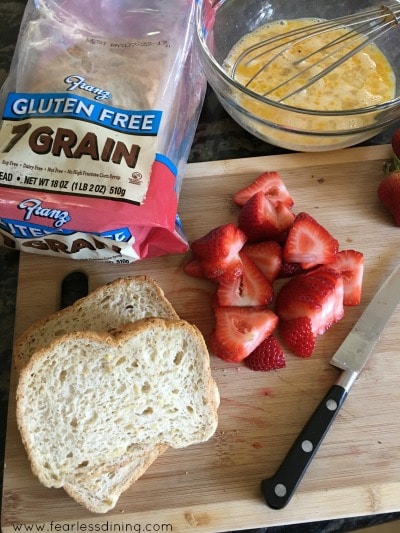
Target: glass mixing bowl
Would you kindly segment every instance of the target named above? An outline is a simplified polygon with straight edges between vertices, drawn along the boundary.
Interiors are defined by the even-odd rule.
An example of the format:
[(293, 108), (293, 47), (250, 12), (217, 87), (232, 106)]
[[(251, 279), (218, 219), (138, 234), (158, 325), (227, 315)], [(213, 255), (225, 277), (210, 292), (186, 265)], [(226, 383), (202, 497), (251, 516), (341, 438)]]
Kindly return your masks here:
[(328, 3), (317, 0), (197, 0), (196, 13), (196, 24), (201, 63), (208, 81), (222, 105), (234, 120), (253, 135), (271, 144), (295, 151), (320, 151), (338, 149), (354, 145), (375, 136), (400, 119), (400, 26), (396, 27), (374, 41), (389, 62), (396, 78), (394, 99), (368, 107), (348, 110), (319, 111), (314, 109), (303, 109), (274, 101), (258, 94), (240, 83), (225, 71), (223, 63), (234, 44), (246, 34), (265, 24), (275, 20), (307, 18), (330, 19), (350, 14), (379, 4), (371, 0), (338, 0)]

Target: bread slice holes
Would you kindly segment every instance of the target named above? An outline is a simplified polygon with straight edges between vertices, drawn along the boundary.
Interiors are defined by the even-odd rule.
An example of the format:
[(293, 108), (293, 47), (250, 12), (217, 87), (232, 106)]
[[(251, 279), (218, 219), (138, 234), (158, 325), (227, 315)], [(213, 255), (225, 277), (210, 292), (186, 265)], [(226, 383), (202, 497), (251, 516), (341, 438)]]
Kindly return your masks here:
[(61, 383), (65, 382), (67, 374), (67, 371), (66, 370), (62, 370), (59, 375), (59, 379)]
[(184, 353), (182, 351), (178, 351), (174, 359), (174, 363), (175, 365), (179, 365), (182, 361), (184, 356)]
[(194, 413), (194, 410), (192, 406), (191, 405), (187, 405), (186, 408), (189, 413), (192, 414)]
[(149, 415), (153, 413), (153, 409), (150, 407), (146, 408), (142, 413), (142, 415)]
[(78, 468), (83, 468), (88, 466), (89, 462), (88, 460), (84, 460), (86, 461), (82, 461), (78, 466)]
[(150, 384), (147, 382), (142, 385), (141, 390), (143, 393), (147, 393), (150, 392), (151, 388)]
[(138, 361), (135, 360), (130, 363), (130, 365), (127, 365), (125, 368), (125, 372), (130, 373), (134, 372), (134, 368), (135, 369), (139, 367), (139, 365)]
[(70, 422), (70, 426), (74, 428), (76, 428), (78, 425), (77, 419), (74, 417)]

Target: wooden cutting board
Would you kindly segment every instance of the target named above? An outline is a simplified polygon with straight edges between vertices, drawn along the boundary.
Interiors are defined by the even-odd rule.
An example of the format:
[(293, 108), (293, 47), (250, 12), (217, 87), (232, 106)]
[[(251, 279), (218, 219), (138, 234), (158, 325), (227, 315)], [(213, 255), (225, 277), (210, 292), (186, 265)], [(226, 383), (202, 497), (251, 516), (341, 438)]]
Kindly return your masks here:
[[(192, 164), (187, 167), (181, 195), (180, 214), (189, 239), (195, 239), (217, 225), (236, 219), (238, 209), (232, 205), (231, 195), (266, 170), (279, 170), (295, 201), (295, 211), (307, 211), (330, 230), (338, 239), (342, 248), (354, 248), (365, 253), (364, 293), (361, 306), (347, 309), (344, 319), (319, 338), (315, 354), (305, 361), (287, 353), (287, 367), (277, 372), (257, 373), (238, 365), (228, 364), (212, 356), (212, 370), (221, 392), (220, 422), (216, 435), (206, 444), (181, 450), (170, 450), (157, 460), (140, 480), (122, 495), (116, 508), (105, 515), (93, 515), (70, 499), (63, 491), (43, 488), (32, 474), (16, 428), (14, 413), (15, 374), (12, 379), (4, 481), (2, 524), (4, 533), (15, 533), (15, 525), (29, 523), (46, 524), (46, 531), (140, 531), (190, 531), (215, 532), (322, 520), (342, 517), (400, 511), (400, 391), (400, 308), (395, 312), (376, 348), (376, 352), (354, 386), (344, 406), (293, 499), (283, 511), (270, 510), (262, 501), (259, 486), (262, 479), (273, 474), (304, 423), (339, 374), (327, 363), (374, 293), (400, 259), (400, 231), (376, 198), (377, 185), (382, 178), (382, 165), (390, 156), (390, 146), (374, 146), (317, 154), (295, 154)], [(169, 256), (125, 266), (78, 262), (28, 254), (21, 257), (16, 322), (16, 335), (40, 317), (58, 309), (62, 279), (71, 271), (81, 270), (87, 273), (91, 289), (119, 276), (143, 273), (153, 276), (161, 285), (181, 316), (197, 325), (207, 337), (212, 325), (211, 299), (214, 288), (211, 283), (190, 278), (181, 271), (183, 256)]]

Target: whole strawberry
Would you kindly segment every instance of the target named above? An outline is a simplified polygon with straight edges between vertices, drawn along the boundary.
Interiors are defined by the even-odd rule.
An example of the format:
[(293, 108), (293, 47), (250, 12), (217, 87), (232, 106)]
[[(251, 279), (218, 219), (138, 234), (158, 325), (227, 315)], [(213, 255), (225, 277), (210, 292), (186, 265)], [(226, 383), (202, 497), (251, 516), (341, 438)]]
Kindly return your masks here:
[(382, 204), (387, 208), (394, 218), (396, 225), (400, 227), (400, 170), (395, 170), (386, 176), (381, 182), (378, 187), (377, 195)]
[(391, 142), (393, 153), (395, 159), (395, 163), (400, 162), (400, 128), (393, 133), (391, 140)]

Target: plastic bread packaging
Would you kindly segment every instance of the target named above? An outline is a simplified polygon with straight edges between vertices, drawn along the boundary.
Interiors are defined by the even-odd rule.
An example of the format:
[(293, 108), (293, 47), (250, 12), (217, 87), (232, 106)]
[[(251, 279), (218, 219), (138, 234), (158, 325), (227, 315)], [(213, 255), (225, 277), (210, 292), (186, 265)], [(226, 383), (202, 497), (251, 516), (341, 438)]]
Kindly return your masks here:
[(9, 74), (0, 92), (1, 129), (0, 134), (0, 244), (23, 251), (70, 258), (129, 263), (139, 259), (187, 251), (188, 243), (177, 213), (183, 172), (197, 126), (206, 86), (195, 47), (194, 0), (103, 0), (86, 3), (83, 10), (81, 0), (28, 0)]

